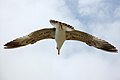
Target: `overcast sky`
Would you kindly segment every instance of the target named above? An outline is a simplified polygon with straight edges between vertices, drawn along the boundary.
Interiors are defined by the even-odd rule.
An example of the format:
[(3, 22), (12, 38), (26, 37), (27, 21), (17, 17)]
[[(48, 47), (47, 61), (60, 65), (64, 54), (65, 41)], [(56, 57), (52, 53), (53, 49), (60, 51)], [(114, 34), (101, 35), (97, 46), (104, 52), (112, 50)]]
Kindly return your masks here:
[(3, 45), (9, 41), (10, 41), (18, 37), (24, 36), (25, 35), (33, 31), (44, 28), (48, 27), (52, 27), (52, 26), (49, 22), (50, 19), (53, 19), (68, 23), (73, 26), (77, 29), (83, 31), (87, 32), (98, 37), (106, 40), (117, 47), (118, 50), (120, 50), (120, 0), (0, 0), (0, 80), (120, 80), (120, 51), (119, 53), (114, 55), (104, 51), (96, 49), (97, 48), (90, 47), (85, 44), (81, 42), (75, 41), (65, 41), (64, 45), (62, 47), (60, 56), (57, 55), (56, 44), (54, 40), (46, 40), (40, 41), (32, 45), (29, 45), (18, 49), (8, 50), (3, 49)]

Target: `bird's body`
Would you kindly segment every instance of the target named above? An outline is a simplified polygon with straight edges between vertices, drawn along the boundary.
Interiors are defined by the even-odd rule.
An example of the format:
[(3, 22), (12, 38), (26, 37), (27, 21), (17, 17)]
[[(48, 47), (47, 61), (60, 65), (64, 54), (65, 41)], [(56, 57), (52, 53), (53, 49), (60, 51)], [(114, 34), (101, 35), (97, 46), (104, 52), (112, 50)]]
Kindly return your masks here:
[(111, 52), (115, 52), (119, 51), (115, 48), (117, 47), (115, 47), (106, 41), (98, 38), (87, 33), (73, 29), (75, 28), (65, 23), (60, 22), (55, 20), (50, 20), (50, 23), (56, 28), (47, 28), (38, 30), (31, 33), (25, 36), (21, 37), (9, 42), (3, 46), (6, 46), (3, 48), (8, 49), (10, 49), (19, 47), (24, 46), (30, 44), (32, 44), (40, 40), (47, 39), (55, 39), (57, 45), (56, 47), (58, 51), (58, 55), (60, 54), (60, 50), (65, 40), (74, 40), (81, 41), (85, 43), (90, 46), (93, 46), (99, 49), (101, 49), (105, 51)]
[(60, 50), (63, 44), (66, 39), (65, 40), (66, 37), (65, 30), (60, 28), (56, 28), (55, 36), (56, 44), (57, 42), (57, 47), (56, 47), (58, 50), (58, 56), (60, 54)]
[(55, 38), (57, 45), (57, 47), (56, 47), (58, 51), (58, 56), (60, 54), (60, 50), (63, 44), (66, 39), (66, 31), (73, 31), (75, 29), (73, 27), (64, 23), (59, 22), (54, 20), (50, 20), (50, 22), (56, 29), (55, 34)]

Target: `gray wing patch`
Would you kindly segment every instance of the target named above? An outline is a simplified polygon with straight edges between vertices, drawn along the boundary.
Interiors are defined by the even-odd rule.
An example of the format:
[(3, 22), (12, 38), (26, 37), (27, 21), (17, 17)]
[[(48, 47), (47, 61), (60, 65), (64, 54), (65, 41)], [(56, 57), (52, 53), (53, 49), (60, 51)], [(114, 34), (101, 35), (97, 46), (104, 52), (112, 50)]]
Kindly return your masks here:
[(55, 28), (47, 28), (45, 29), (41, 29), (33, 32), (25, 36), (21, 37), (9, 42), (4, 45), (5, 47), (4, 48), (6, 49), (15, 48), (23, 46), (30, 44), (32, 44), (40, 40), (45, 39), (54, 39), (55, 37)]
[(96, 48), (104, 50), (110, 52), (115, 52), (119, 51), (115, 48), (117, 47), (115, 47), (106, 41), (98, 38), (87, 33), (80, 31), (75, 30), (73, 31), (66, 31), (66, 40), (75, 40), (85, 42), (87, 45), (96, 47)]

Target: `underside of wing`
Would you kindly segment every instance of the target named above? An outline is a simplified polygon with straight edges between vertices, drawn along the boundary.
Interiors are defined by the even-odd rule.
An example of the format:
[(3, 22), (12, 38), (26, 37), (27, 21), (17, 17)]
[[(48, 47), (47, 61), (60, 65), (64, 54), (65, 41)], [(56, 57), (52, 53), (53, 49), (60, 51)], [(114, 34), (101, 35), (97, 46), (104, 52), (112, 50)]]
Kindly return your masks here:
[(55, 37), (55, 28), (48, 28), (44, 29), (41, 29), (33, 32), (25, 36), (21, 37), (9, 42), (3, 46), (6, 46), (3, 48), (8, 49), (15, 48), (23, 46), (30, 44), (32, 44), (40, 40), (45, 39), (54, 39)]
[(98, 38), (87, 33), (80, 31), (75, 30), (73, 31), (67, 31), (66, 34), (66, 40), (76, 40), (81, 41), (86, 43), (87, 45), (96, 47), (96, 48), (104, 50), (110, 52), (117, 52), (117, 51), (116, 47), (115, 47), (106, 41)]

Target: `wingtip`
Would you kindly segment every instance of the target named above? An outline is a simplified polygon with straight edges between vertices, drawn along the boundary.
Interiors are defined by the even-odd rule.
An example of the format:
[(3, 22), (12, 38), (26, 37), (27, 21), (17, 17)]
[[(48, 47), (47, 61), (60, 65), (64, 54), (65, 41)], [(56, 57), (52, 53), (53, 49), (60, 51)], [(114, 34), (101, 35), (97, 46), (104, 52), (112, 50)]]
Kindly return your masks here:
[(102, 49), (104, 50), (108, 52), (109, 52), (113, 53), (118, 54), (118, 49), (117, 51), (116, 47), (114, 47), (110, 49)]
[(5, 49), (9, 49), (11, 47), (7, 45), (9, 44), (7, 42), (4, 46), (3, 44), (4, 48)]
[(4, 49), (9, 49), (16, 48), (21, 46), (23, 45), (19, 45), (19, 43), (12, 41), (10, 42), (9, 42), (4, 45)]
[(112, 49), (111, 50), (111, 51), (115, 52), (119, 52), (118, 51), (116, 48), (114, 48)]
[(118, 51), (115, 47), (114, 49), (112, 49), (109, 51), (116, 53), (118, 53)]
[(18, 47), (8, 46), (4, 46), (4, 49), (11, 49), (16, 48)]
[(4, 49), (10, 49), (6, 46), (4, 46)]

